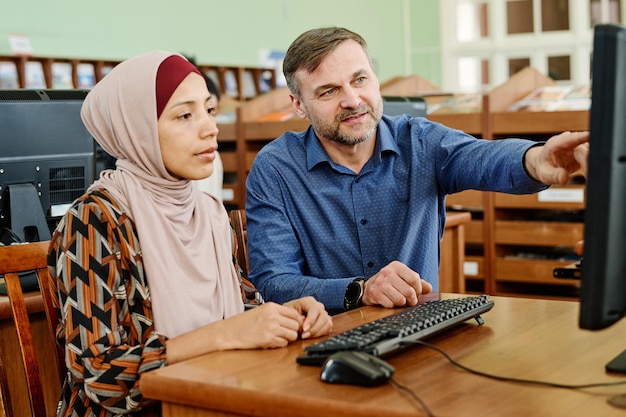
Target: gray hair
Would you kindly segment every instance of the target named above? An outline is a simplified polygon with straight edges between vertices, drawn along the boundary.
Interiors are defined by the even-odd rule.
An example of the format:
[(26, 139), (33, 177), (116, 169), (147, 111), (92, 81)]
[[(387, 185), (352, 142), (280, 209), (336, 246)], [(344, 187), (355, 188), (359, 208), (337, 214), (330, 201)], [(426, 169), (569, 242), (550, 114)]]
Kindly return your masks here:
[(373, 67), (371, 58), (368, 51), (366, 41), (358, 34), (347, 29), (339, 27), (326, 27), (309, 30), (303, 33), (291, 43), (287, 51), (283, 63), (283, 71), (288, 88), (295, 96), (300, 97), (300, 88), (295, 75), (298, 70), (303, 69), (309, 73), (315, 71), (323, 59), (333, 51), (338, 45), (347, 40), (354, 40), (362, 47), (367, 56), (371, 66)]

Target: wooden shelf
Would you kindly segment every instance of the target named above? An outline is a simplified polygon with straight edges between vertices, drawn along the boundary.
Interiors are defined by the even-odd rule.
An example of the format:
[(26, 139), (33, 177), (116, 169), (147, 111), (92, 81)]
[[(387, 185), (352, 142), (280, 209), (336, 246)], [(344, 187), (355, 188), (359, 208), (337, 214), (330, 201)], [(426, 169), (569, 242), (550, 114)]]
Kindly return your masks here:
[(66, 58), (57, 57), (17, 56), (0, 55), (0, 64), (7, 65), (12, 65), (15, 76), (14, 80), (4, 79), (2, 88), (74, 88), (79, 89), (90, 88), (104, 77), (109, 70), (119, 63), (119, 61), (90, 59)]
[(578, 280), (561, 279), (553, 278), (552, 273), (553, 269), (557, 267), (563, 267), (571, 264), (571, 261), (566, 261), (514, 258), (509, 257), (505, 258), (498, 258), (496, 261), (496, 273), (499, 281), (506, 282), (541, 284), (571, 286), (580, 284)]
[(533, 135), (542, 134), (551, 135), (558, 132), (568, 131), (583, 131), (589, 129), (589, 111), (555, 111), (553, 112), (510, 112), (492, 113), (490, 116), (494, 135), (500, 136), (521, 135)]
[[(15, 66), (15, 81), (2, 80), (9, 85), (0, 85), (1, 88), (90, 88), (107, 74), (109, 70), (122, 61), (120, 60), (88, 59), (74, 58), (0, 55), (0, 62)], [(272, 68), (258, 67), (197, 64), (202, 71), (213, 79), (224, 96), (228, 96), (236, 100), (245, 101), (276, 88), (276, 70)], [(33, 64), (38, 66), (42, 76), (41, 83), (37, 80), (37, 85), (31, 85), (29, 80), (27, 67)], [(58, 75), (57, 69), (64, 69), (69, 82), (68, 86)]]
[(585, 190), (583, 185), (569, 185), (567, 186), (554, 186), (549, 189), (536, 194), (515, 195), (500, 193), (494, 193), (494, 208), (500, 208), (548, 209), (559, 210), (583, 210), (585, 207)]
[(274, 68), (239, 66), (231, 66), (217, 65), (197, 64), (198, 68), (208, 76), (215, 81), (221, 93), (239, 101), (246, 101), (272, 90), (276, 88), (277, 82), (276, 71)]
[[(489, 287), (497, 294), (526, 291), (535, 292), (544, 284), (546, 293), (552, 296), (561, 292), (555, 288), (564, 287), (562, 293), (565, 298), (572, 297), (571, 288), (579, 286), (579, 281), (553, 278), (553, 269), (574, 263), (576, 243), (583, 238), (584, 228), (582, 217), (585, 206), (585, 187), (581, 184), (573, 184), (562, 187), (554, 186), (537, 194), (523, 195), (511, 195), (499, 193), (492, 193), (485, 217), (491, 219), (487, 238), (485, 251), (490, 254), (491, 270)], [(554, 81), (530, 67), (512, 76), (508, 81), (485, 95), (484, 100), (484, 111), (488, 112), (484, 127), (485, 137), (495, 140), (504, 140), (508, 137), (529, 137), (537, 139), (545, 139), (564, 131), (580, 131), (589, 129), (589, 114), (588, 110), (556, 111), (507, 111), (513, 104), (538, 88), (555, 85)], [(566, 260), (539, 259), (544, 255), (549, 256), (551, 251), (564, 252)], [(527, 252), (538, 257), (529, 259), (512, 257), (518, 251)]]
[(240, 193), (237, 174), (238, 166), (237, 141), (237, 127), (235, 123), (218, 123), (218, 148), (223, 167), (224, 174), (223, 178), (222, 195), (224, 204), (229, 208), (237, 208), (242, 197)]

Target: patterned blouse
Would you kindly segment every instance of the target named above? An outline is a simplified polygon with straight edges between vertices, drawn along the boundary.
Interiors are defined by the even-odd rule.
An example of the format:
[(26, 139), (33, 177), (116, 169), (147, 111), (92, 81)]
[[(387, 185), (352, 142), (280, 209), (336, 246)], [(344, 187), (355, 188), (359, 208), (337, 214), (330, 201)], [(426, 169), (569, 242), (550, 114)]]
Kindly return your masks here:
[[(48, 262), (58, 297), (57, 313), (61, 316), (61, 323), (57, 331), (57, 340), (65, 349), (68, 373), (60, 401), (58, 417), (112, 417), (120, 414), (143, 417), (160, 415), (160, 404), (143, 398), (140, 389), (140, 378), (143, 373), (166, 365), (166, 337), (155, 333), (148, 285), (144, 272), (140, 246), (134, 223), (106, 191), (99, 190), (84, 195), (74, 203), (53, 234), (48, 257)], [(252, 289), (245, 285), (241, 287), (244, 300), (252, 300), (252, 304), (261, 302)]]

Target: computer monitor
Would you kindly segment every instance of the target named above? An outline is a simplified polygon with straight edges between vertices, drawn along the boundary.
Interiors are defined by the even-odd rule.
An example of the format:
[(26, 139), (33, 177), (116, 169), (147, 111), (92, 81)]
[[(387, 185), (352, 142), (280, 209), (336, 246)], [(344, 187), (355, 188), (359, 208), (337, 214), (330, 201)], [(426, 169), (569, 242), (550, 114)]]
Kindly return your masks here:
[(579, 325), (583, 329), (597, 330), (610, 326), (625, 316), (626, 312), (626, 28), (612, 24), (604, 24), (595, 26), (593, 42), (589, 153), (585, 211), (584, 252), (582, 266)]
[(73, 201), (84, 193), (87, 187), (94, 181), (96, 164), (94, 140), (85, 127), (80, 117), (80, 109), (88, 90), (38, 90), (16, 89), (12, 90), (0, 90), (0, 230), (5, 234), (10, 231), (11, 242), (30, 242), (48, 240), (56, 222), (67, 210)]
[(427, 117), (427, 103), (423, 97), (415, 96), (383, 96), (383, 112), (385, 115), (392, 116), (407, 114), (414, 117)]

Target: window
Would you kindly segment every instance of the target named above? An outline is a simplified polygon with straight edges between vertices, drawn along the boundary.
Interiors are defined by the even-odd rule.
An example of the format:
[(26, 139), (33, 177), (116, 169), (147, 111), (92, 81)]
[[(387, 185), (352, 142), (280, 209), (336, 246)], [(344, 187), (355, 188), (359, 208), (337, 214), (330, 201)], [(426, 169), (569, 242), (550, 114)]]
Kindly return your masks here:
[(456, 25), (457, 29), (457, 38), (458, 42), (470, 42), (489, 37), (488, 28), (488, 5), (484, 2), (463, 1), (458, 4)]
[(443, 79), (440, 86), (445, 90), (474, 93), (486, 91), (507, 81), (510, 76), (526, 66), (530, 66), (562, 83), (578, 86), (588, 85), (590, 81), (590, 59), (592, 46), (593, 24), (609, 22), (623, 24), (624, 0), (440, 0), (442, 36), (442, 57)]
[(506, 4), (507, 22), (507, 34), (531, 33), (534, 31), (533, 18), (533, 0), (508, 0)]

